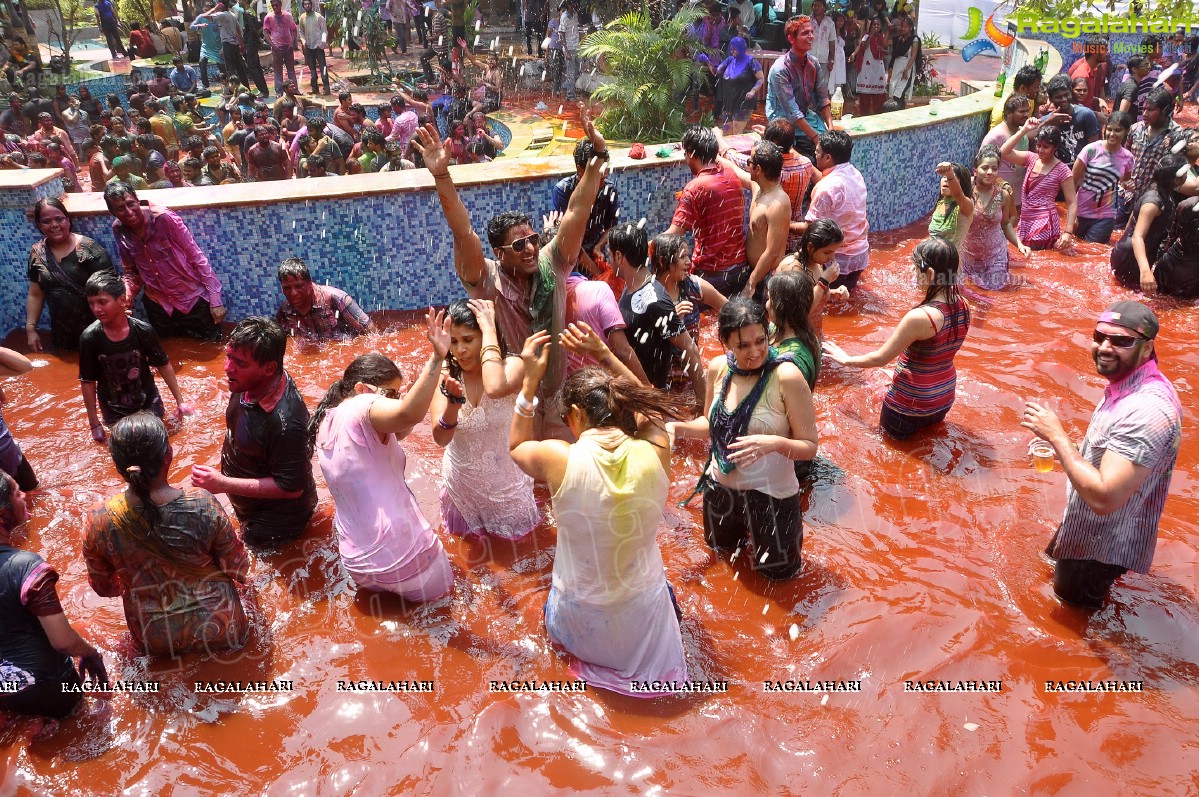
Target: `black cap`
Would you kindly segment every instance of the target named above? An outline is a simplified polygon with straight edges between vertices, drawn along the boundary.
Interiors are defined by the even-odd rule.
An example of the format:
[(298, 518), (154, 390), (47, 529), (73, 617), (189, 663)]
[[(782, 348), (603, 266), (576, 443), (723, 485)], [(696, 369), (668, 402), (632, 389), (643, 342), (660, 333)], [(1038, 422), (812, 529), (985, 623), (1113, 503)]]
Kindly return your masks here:
[(1111, 305), (1100, 317), (1097, 321), (1127, 328), (1150, 340), (1154, 339), (1159, 329), (1159, 323), (1153, 311), (1140, 302), (1129, 300), (1124, 300)]

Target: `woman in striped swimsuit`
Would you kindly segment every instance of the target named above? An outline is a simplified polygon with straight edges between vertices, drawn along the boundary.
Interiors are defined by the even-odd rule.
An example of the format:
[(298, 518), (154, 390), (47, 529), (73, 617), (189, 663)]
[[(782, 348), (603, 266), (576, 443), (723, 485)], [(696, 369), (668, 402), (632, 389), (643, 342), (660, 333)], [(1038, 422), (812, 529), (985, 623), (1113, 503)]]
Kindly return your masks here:
[(884, 366), (899, 356), (893, 382), (884, 399), (880, 420), (884, 431), (894, 439), (903, 439), (944, 419), (955, 399), (956, 375), (953, 359), (965, 340), (971, 319), (971, 310), (959, 291), (959, 260), (957, 250), (949, 240), (931, 238), (919, 243), (913, 254), (919, 285), (927, 290), (923, 301), (906, 314), (885, 344), (870, 354), (851, 356), (835, 344), (826, 340), (822, 347), (838, 364), (860, 368)]

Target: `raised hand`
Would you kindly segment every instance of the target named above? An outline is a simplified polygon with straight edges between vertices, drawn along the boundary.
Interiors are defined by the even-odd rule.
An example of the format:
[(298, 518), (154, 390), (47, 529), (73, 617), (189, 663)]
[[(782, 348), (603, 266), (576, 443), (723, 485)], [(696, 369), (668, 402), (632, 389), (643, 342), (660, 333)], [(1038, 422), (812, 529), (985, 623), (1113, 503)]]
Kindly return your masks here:
[(427, 169), (435, 176), (447, 174), (450, 162), (450, 157), (443, 145), (438, 130), (434, 124), (430, 123), (417, 129), (415, 138), (412, 142), (413, 147), (421, 154)]
[(450, 319), (444, 310), (435, 311), (431, 306), (426, 314), (426, 335), (439, 358), (445, 358), (449, 350), (450, 344)]

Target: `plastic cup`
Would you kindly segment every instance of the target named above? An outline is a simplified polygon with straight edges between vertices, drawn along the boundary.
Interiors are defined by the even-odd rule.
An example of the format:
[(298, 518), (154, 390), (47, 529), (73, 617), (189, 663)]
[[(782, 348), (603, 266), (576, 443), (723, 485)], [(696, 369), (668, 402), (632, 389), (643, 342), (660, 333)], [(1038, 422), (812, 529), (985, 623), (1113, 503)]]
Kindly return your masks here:
[(939, 115), (939, 107), (942, 102), (938, 99), (934, 98), (929, 101), (928, 107), (930, 115)]
[(1030, 444), (1029, 449), (1035, 471), (1044, 473), (1053, 471), (1054, 455), (1054, 449), (1047, 441), (1037, 440)]

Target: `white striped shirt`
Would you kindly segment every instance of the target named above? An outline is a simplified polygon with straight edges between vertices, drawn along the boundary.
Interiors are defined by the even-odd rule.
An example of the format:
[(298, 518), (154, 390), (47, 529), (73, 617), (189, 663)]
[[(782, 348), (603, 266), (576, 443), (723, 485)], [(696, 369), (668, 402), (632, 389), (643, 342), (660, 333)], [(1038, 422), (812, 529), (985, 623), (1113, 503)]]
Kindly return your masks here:
[(1081, 449), (1081, 456), (1097, 468), (1108, 450), (1151, 471), (1147, 479), (1122, 507), (1107, 516), (1097, 515), (1083, 500), (1070, 482), (1067, 486), (1067, 505), (1064, 518), (1046, 552), (1055, 559), (1089, 559), (1147, 574), (1154, 554), (1158, 525), (1167, 496), (1181, 438), (1181, 407), (1174, 388), (1158, 369), (1155, 361), (1149, 360), (1128, 376), (1106, 388), (1103, 400), (1093, 415)]

